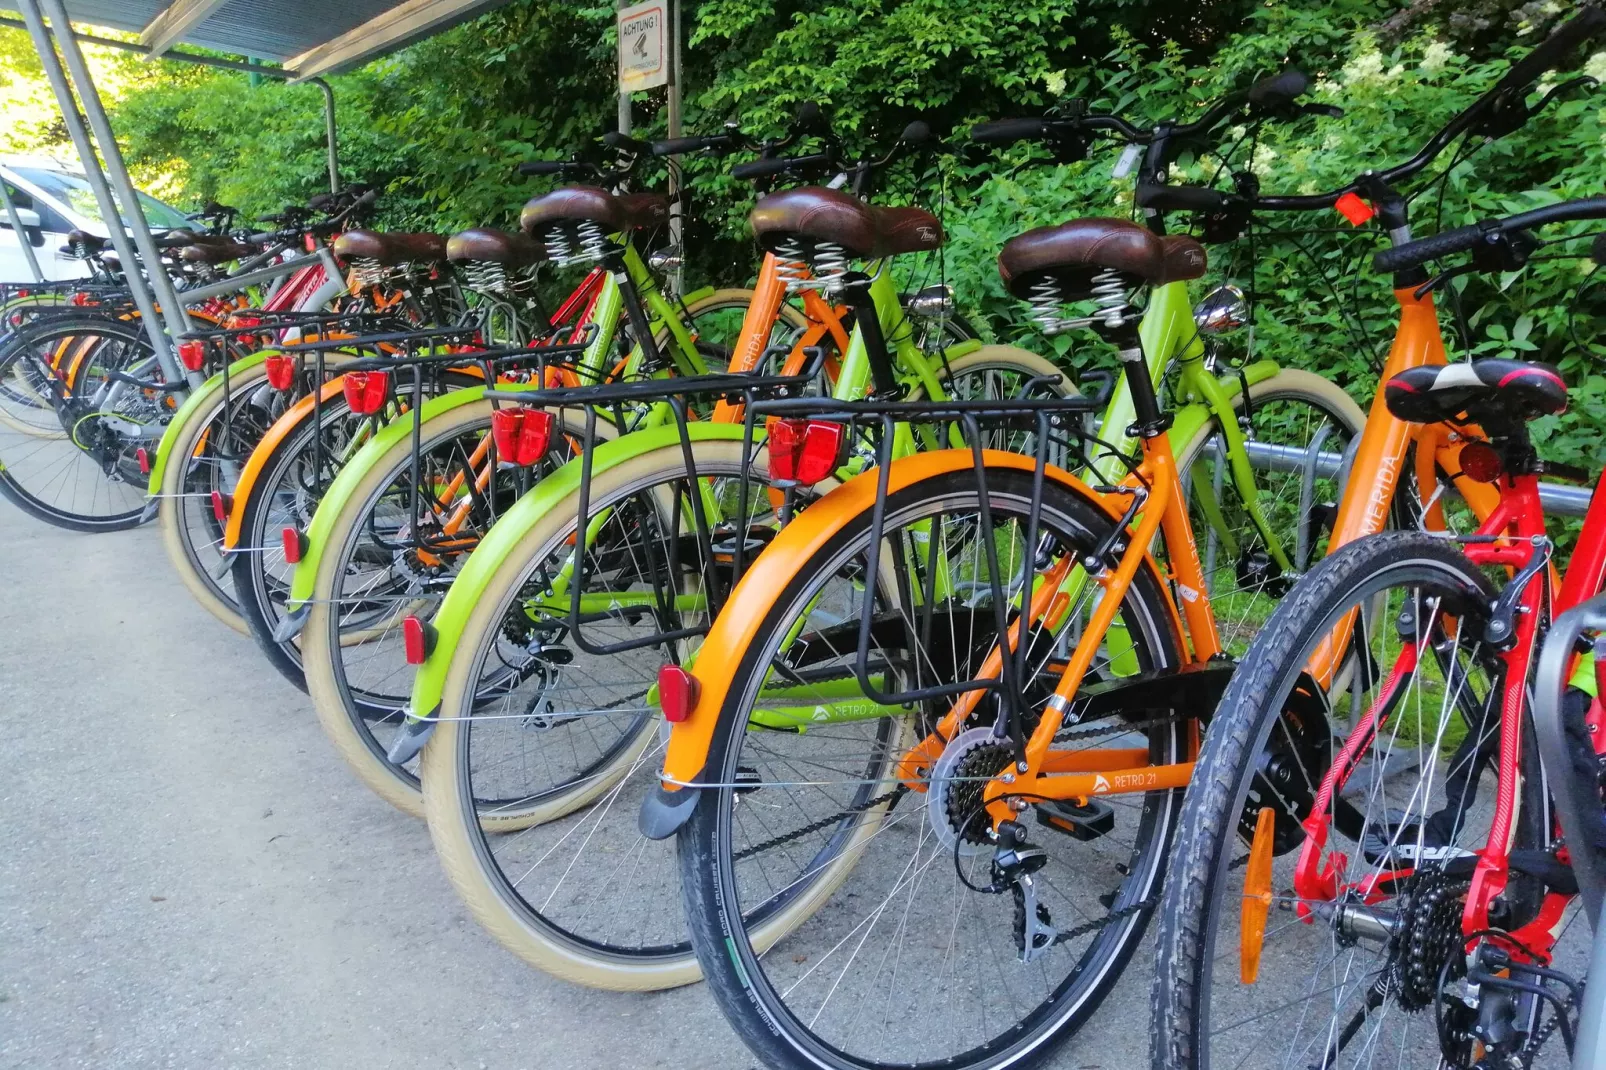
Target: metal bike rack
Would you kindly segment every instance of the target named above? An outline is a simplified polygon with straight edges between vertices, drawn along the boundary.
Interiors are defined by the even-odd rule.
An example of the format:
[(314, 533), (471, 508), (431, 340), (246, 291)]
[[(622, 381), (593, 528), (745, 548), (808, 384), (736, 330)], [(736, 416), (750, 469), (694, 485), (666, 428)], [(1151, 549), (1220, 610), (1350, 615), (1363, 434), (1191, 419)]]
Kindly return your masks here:
[[(1592, 822), (1585, 807), (1599, 808), (1597, 784), (1579, 782), (1568, 747), (1563, 713), (1569, 668), (1586, 632), (1606, 632), (1606, 595), (1598, 596), (1556, 618), (1541, 650), (1534, 681), (1532, 712), (1540, 758), (1549, 784), (1587, 917), (1594, 931), (1592, 959), (1585, 988), (1573, 1065), (1576, 1070), (1590, 1070), (1606, 1065), (1606, 959), (1606, 926), (1601, 923), (1602, 904), (1606, 894), (1606, 852), (1597, 848), (1594, 841), (1603, 823), (1597, 814)], [(1598, 643), (1585, 657), (1599, 655)]]

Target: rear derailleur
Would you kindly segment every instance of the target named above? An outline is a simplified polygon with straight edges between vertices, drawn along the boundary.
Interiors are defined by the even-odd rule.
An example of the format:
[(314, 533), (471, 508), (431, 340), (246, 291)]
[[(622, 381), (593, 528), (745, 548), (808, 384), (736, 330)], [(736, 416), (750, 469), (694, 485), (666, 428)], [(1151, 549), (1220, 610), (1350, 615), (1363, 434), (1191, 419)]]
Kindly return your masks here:
[(1048, 858), (1046, 851), (1026, 843), (1026, 829), (1016, 821), (1006, 821), (997, 829), (998, 840), (991, 867), (992, 882), (985, 891), (998, 893), (1008, 890), (1014, 899), (1014, 941), (1021, 962), (1028, 964), (1067, 938), (1053, 924), (1048, 908), (1039, 901), (1033, 875), (1046, 865)]

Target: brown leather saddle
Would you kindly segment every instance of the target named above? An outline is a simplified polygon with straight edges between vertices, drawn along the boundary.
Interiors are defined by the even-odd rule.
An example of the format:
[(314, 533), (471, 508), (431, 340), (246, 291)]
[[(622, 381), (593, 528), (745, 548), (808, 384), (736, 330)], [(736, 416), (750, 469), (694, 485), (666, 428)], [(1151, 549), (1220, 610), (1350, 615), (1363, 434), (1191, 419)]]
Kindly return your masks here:
[(215, 265), (249, 258), (256, 255), (260, 250), (255, 246), (229, 241), (227, 242), (210, 242), (185, 246), (179, 250), (179, 258), (187, 262)]
[(1018, 298), (1031, 298), (1033, 287), (1046, 279), (1056, 283), (1061, 301), (1078, 301), (1091, 295), (1094, 277), (1112, 271), (1127, 288), (1188, 280), (1202, 276), (1208, 265), (1206, 251), (1198, 241), (1186, 236), (1160, 236), (1128, 220), (1093, 217), (1027, 231), (1006, 243), (998, 257), (999, 272), (1008, 290)]
[(647, 192), (616, 195), (596, 186), (573, 185), (563, 187), (529, 201), (521, 212), (520, 227), (524, 234), (539, 239), (555, 228), (592, 221), (609, 234), (648, 229), (667, 223), (669, 216), (669, 200), (661, 194)]
[(930, 213), (915, 207), (881, 207), (870, 205), (847, 193), (823, 187), (802, 187), (772, 193), (759, 200), (750, 214), (750, 223), (760, 246), (772, 252), (800, 237), (810, 244), (834, 243), (855, 259), (873, 259), (934, 249), (941, 245), (945, 237), (940, 221)]
[(509, 268), (520, 268), (532, 265), (545, 258), (545, 250), (542, 245), (526, 235), (489, 228), (475, 228), (452, 235), (447, 242), (446, 251), (447, 258), (452, 261), (485, 262), (501, 264)]
[(335, 240), (332, 247), (335, 254), (343, 259), (359, 259), (372, 260), (383, 266), (393, 266), (406, 263), (429, 263), (447, 259), (447, 241), (444, 235), (425, 232), (380, 232), (368, 230), (352, 230), (340, 234)]

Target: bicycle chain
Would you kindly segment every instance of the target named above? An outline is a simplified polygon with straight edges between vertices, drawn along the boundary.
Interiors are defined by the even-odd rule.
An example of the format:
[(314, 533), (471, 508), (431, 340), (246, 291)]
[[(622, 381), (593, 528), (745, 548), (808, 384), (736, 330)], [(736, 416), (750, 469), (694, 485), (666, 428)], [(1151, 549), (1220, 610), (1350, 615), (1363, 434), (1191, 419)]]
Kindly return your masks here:
[[(907, 786), (900, 786), (875, 798), (804, 826), (799, 829), (756, 844), (744, 849), (733, 856), (733, 861), (739, 861), (831, 826), (845, 817), (864, 812), (886, 802), (897, 799), (908, 792)], [(1149, 726), (1181, 720), (1173, 715), (1139, 722), (1126, 722), (1119, 725), (1078, 730), (1074, 727), (1063, 730), (1054, 738), (1056, 742), (1118, 734)]]
[(740, 861), (748, 857), (787, 843), (798, 838), (829, 827), (847, 816), (865, 812), (885, 802), (895, 800), (908, 792), (907, 786), (900, 785), (891, 791), (791, 832), (759, 843), (736, 853), (732, 861)]

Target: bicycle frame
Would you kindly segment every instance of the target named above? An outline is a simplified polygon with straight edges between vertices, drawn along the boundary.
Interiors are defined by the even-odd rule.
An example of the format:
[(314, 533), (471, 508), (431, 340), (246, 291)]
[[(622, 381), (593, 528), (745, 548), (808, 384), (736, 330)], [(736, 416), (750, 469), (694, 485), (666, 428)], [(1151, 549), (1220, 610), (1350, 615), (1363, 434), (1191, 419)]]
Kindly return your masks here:
[[(1489, 835), (1476, 863), (1462, 919), (1462, 931), (1469, 934), (1490, 929), (1490, 904), (1505, 890), (1509, 876), (1508, 852), (1518, 807), (1525, 710), (1537, 640), (1546, 623), (1548, 607), (1565, 614), (1599, 591), (1606, 569), (1606, 473), (1599, 479), (1571, 566), (1557, 591), (1536, 475), (1501, 476), (1496, 505), (1461, 549), (1474, 565), (1510, 568), (1522, 585), (1512, 643), (1497, 655), (1504, 667), (1499, 728), (1498, 787)], [(1351, 891), (1367, 897), (1379, 883), (1408, 876), (1409, 870), (1384, 871), (1355, 888), (1339, 885), (1339, 874), (1348, 862), (1345, 855), (1334, 851), (1323, 866), (1332, 803), (1374, 738), (1385, 729), (1396, 695), (1422, 654), (1418, 643), (1405, 644), (1376, 700), (1358, 723), (1324, 777), (1310, 816), (1302, 824), (1305, 836), (1294, 874), (1299, 915), (1310, 920), (1309, 901), (1332, 901)], [(1534, 949), (1541, 958), (1547, 956), (1570, 895), (1547, 891), (1536, 919), (1512, 933), (1517, 949)]]

